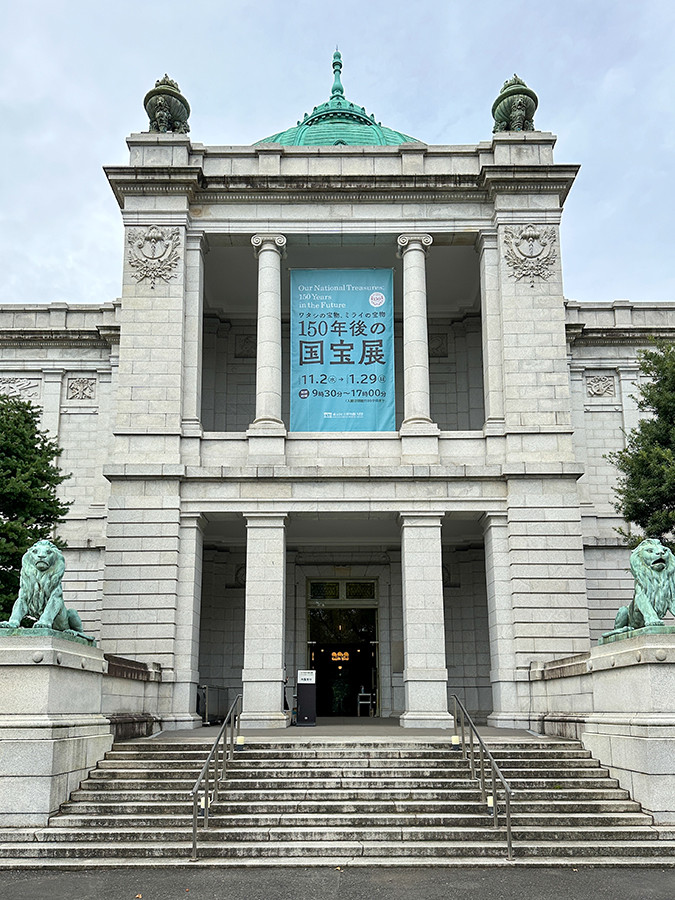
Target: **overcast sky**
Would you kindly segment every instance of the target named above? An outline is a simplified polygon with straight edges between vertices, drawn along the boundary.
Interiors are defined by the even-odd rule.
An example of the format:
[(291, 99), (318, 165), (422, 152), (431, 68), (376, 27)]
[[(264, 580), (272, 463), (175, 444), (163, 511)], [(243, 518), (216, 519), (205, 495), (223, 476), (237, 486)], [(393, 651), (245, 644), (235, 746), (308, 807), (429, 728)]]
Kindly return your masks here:
[(287, 127), (330, 95), (332, 53), (337, 43), (343, 55), (345, 92), (385, 124), (428, 143), (470, 144), (491, 138), (491, 106), (504, 80), (516, 72), (539, 94), (535, 128), (557, 133), (556, 162), (582, 164), (581, 172), (564, 208), (562, 248), (566, 297), (582, 300), (675, 300), (675, 271), (671, 219), (675, 210), (674, 166), (675, 2), (670, 0), (491, 0), (469, 3), (464, 0), (227, 0), (194, 2), (139, 0), (0, 0), (3, 47), (0, 59), (0, 115), (3, 127), (0, 206), (0, 301), (108, 302), (120, 294), (122, 233), (119, 210), (100, 167), (128, 162), (125, 136), (148, 128), (142, 98), (165, 72), (178, 81), (191, 106), (191, 138), (204, 144), (248, 144)]

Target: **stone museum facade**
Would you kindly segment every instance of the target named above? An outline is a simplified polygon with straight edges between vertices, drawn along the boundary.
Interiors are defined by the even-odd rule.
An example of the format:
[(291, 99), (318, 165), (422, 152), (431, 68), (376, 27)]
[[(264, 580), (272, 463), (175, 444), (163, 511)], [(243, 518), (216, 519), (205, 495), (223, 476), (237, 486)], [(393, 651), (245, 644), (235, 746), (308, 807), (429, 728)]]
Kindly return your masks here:
[[(579, 166), (554, 162), (554, 135), (533, 130), (525, 101), (507, 118), (496, 104), (496, 131), (477, 144), (431, 146), (381, 125), (361, 107), (345, 99), (336, 53), (332, 96), (292, 128), (250, 146), (204, 146), (188, 136), (177, 87), (160, 82), (150, 131), (129, 136), (129, 165), (105, 168), (125, 226), (123, 292), (113, 303), (8, 305), (0, 307), (0, 390), (41, 406), (44, 425), (63, 447), (61, 467), (72, 474), (62, 493), (74, 501), (61, 532), (68, 544), (65, 593), (104, 652), (162, 667), (158, 710), (165, 729), (197, 726), (197, 686), (219, 688), (225, 702), (243, 690), (243, 724), (285, 727), (284, 681), (290, 697), (298, 669), (317, 669), (319, 715), (401, 716), (403, 726), (449, 726), (448, 695), (457, 693), (480, 723), (530, 727), (532, 668), (588, 650), (632, 593), (627, 551), (617, 537), (608, 451), (622, 446), (624, 432), (636, 424), (637, 351), (653, 336), (674, 337), (675, 303), (569, 301), (564, 293), (558, 226)], [(291, 271), (296, 270), (393, 270), (394, 430), (301, 431), (291, 428)], [(500, 98), (534, 96), (521, 82), (512, 82)], [(333, 327), (318, 294), (315, 327)]]

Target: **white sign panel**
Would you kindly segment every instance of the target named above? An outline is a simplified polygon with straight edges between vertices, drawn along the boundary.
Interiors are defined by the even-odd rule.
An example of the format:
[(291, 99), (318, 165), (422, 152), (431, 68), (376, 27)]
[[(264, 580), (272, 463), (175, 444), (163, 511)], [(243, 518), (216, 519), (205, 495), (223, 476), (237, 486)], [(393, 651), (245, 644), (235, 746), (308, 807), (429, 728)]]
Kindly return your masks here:
[(297, 676), (297, 684), (316, 684), (316, 670), (298, 670)]

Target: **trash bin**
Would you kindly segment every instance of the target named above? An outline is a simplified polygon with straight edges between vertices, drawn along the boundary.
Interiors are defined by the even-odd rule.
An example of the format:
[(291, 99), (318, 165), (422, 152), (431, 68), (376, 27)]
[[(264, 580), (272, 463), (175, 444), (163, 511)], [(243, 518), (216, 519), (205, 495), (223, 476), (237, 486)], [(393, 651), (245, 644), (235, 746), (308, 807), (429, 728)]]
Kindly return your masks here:
[(297, 677), (297, 726), (316, 726), (316, 670), (298, 670)]

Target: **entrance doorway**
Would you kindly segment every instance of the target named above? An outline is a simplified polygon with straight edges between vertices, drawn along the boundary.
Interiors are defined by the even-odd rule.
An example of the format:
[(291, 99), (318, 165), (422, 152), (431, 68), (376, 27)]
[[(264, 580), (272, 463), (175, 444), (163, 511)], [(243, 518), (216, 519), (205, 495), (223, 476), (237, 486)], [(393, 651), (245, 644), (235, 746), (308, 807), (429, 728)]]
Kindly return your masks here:
[(317, 717), (339, 716), (376, 715), (378, 707), (378, 655), (376, 585), (374, 581), (335, 580), (331, 581), (309, 581), (308, 586), (308, 603), (309, 667), (317, 671)]

